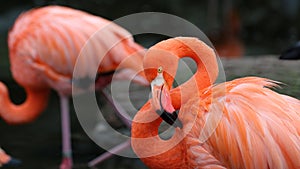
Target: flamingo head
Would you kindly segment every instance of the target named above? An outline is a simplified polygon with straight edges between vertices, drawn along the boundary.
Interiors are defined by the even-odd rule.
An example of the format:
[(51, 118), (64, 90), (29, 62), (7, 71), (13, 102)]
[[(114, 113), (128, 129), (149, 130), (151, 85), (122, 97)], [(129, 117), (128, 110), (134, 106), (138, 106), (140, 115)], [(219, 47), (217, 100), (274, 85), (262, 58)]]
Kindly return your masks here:
[(157, 76), (151, 83), (151, 89), (153, 101), (152, 104), (156, 111), (157, 110), (164, 110), (168, 112), (174, 112), (175, 110), (172, 104), (169, 89), (170, 91), (169, 87), (164, 79), (161, 66), (160, 68), (159, 66)]
[(172, 99), (170, 93), (174, 80), (177, 70), (179, 59), (178, 55), (173, 50), (169, 50), (170, 46), (164, 46), (164, 40), (149, 49), (144, 57), (143, 64), (144, 72), (147, 79), (151, 85), (151, 97), (152, 95), (151, 104), (153, 109), (159, 114), (162, 119), (171, 125), (179, 126), (181, 129), (182, 125), (177, 118), (177, 113), (175, 109), (172, 104)]

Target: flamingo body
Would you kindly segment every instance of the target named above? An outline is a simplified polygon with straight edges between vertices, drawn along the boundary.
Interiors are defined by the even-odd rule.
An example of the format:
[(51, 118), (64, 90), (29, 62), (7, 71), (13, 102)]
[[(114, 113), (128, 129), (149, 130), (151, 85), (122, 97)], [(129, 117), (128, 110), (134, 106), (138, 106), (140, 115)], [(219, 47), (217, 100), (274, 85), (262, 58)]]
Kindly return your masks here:
[[(141, 76), (133, 77), (140, 68), (142, 57), (143, 47), (134, 42), (131, 34), (121, 27), (105, 19), (77, 10), (66, 7), (58, 6), (48, 6), (45, 7), (33, 9), (22, 14), (18, 17), (9, 33), (8, 42), (10, 58), (11, 70), (14, 79), (24, 88), (27, 95), (26, 100), (21, 105), (16, 105), (11, 102), (6, 86), (0, 82), (0, 116), (7, 122), (13, 124), (27, 123), (33, 121), (46, 108), (50, 89), (53, 89), (59, 93), (61, 103), (63, 138), (63, 154), (66, 158), (61, 167), (63, 169), (69, 169), (72, 167), (68, 107), (68, 101), (67, 97), (72, 94), (72, 80), (74, 80), (76, 94), (87, 90), (94, 81), (93, 71), (100, 76), (96, 80), (95, 85), (96, 89), (100, 89), (106, 86), (111, 81), (112, 75), (120, 64), (121, 71), (127, 71), (116, 78), (123, 79), (130, 78), (141, 84), (147, 81)], [(75, 82), (84, 80), (91, 83), (76, 86)], [(73, 72), (76, 64), (78, 64), (76, 77), (73, 78)], [(97, 62), (102, 61), (99, 66)]]
[[(11, 71), (15, 80), (25, 89), (28, 96), (24, 104), (18, 106), (9, 104), (8, 92), (4, 84), (0, 83), (1, 91), (1, 99), (5, 99), (0, 103), (6, 103), (0, 111), (2, 118), (10, 123), (20, 123), (29, 122), (35, 119), (40, 112), (45, 108), (49, 91), (51, 88), (64, 95), (70, 95), (72, 92), (72, 77), (77, 58), (81, 74), (77, 78), (87, 78), (90, 74), (91, 68), (98, 69), (98, 74), (114, 71), (123, 60), (133, 53), (144, 49), (133, 41), (131, 34), (124, 29), (109, 21), (99, 17), (91, 15), (81, 11), (59, 6), (49, 6), (41, 8), (34, 9), (20, 15), (9, 33), (8, 41), (11, 67)], [(127, 68), (137, 69), (142, 55), (138, 55), (129, 61)], [(100, 84), (99, 88), (103, 87), (110, 82), (110, 78), (104, 77), (95, 83)], [(81, 50), (90, 37), (92, 39), (87, 46), (88, 54)], [(13, 112), (25, 110), (26, 107), (26, 113), (10, 116)], [(104, 57), (101, 63), (101, 66), (95, 64), (100, 57)], [(26, 114), (22, 120), (18, 117), (22, 114)], [(85, 55), (79, 58), (80, 52), (84, 53)], [(100, 30), (101, 34), (96, 32)], [(111, 50), (112, 44), (115, 44)]]
[(279, 59), (288, 60), (295, 60), (300, 59), (300, 43), (299, 40), (296, 44), (282, 52), (279, 58)]
[[(277, 86), (277, 82), (268, 79), (256, 77), (246, 77), (219, 84), (213, 85), (216, 76), (213, 72), (217, 69), (215, 62), (215, 54), (210, 48), (200, 41), (193, 38), (178, 37), (161, 42), (149, 49), (144, 59), (144, 67), (148, 68), (145, 73), (149, 81), (153, 84), (158, 76), (157, 65), (162, 65), (164, 82), (159, 88), (162, 94), (153, 94), (151, 100), (147, 102), (135, 116), (132, 126), (132, 147), (145, 164), (152, 168), (244, 168), (248, 169), (253, 168), (300, 168), (300, 162), (300, 138), (300, 101), (294, 98), (274, 92), (271, 88)], [(173, 69), (176, 64), (166, 65), (162, 63), (152, 63), (153, 60), (157, 61), (157, 57), (165, 57), (167, 61), (173, 57), (166, 55), (167, 51), (180, 57), (189, 56), (195, 60), (198, 66), (198, 70), (191, 79), (176, 88), (172, 89), (171, 87), (173, 80), (169, 75), (174, 78)], [(160, 106), (155, 103), (156, 96), (164, 98), (164, 87), (170, 88), (170, 95), (171, 103), (175, 110), (179, 110), (178, 117), (182, 124), (182, 128), (176, 127), (174, 135), (168, 140), (162, 140), (158, 135), (158, 129), (163, 119), (155, 111), (164, 108), (164, 100), (160, 98)], [(205, 61), (207, 64), (205, 69), (203, 69)], [(152, 87), (152, 92), (157, 90)], [(177, 46), (171, 49), (170, 46)], [(157, 50), (161, 52), (160, 56)]]
[[(10, 31), (8, 40), (11, 66), (11, 70), (14, 78), (20, 85), (33, 88), (52, 88), (62, 93), (71, 94), (71, 81), (76, 60), (79, 59), (81, 74), (78, 76), (83, 78), (87, 76), (92, 67), (98, 68), (95, 61), (101, 57), (103, 57), (102, 63), (99, 69), (98, 74), (115, 70), (122, 60), (124, 60), (128, 55), (144, 49), (134, 42), (130, 33), (119, 26), (103, 18), (91, 15), (81, 11), (59, 6), (47, 6), (49, 7), (38, 8), (22, 14), (16, 21), (11, 31)], [(88, 42), (91, 47), (87, 47), (88, 53), (82, 57), (78, 58), (82, 49), (89, 38), (92, 39)], [(108, 52), (106, 55), (104, 52)]]

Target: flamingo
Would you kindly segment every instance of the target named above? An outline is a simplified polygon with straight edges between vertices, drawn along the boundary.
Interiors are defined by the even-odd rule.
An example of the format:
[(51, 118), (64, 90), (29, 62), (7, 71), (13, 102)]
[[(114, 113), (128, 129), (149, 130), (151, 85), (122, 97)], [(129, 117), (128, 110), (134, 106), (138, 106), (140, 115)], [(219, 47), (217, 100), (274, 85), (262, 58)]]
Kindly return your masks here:
[[(271, 88), (277, 86), (279, 82), (259, 77), (245, 77), (218, 84), (213, 84), (218, 76), (218, 67), (214, 50), (196, 38), (188, 37), (178, 37), (163, 41), (150, 48), (144, 57), (144, 72), (151, 85), (152, 97), (136, 114), (132, 123), (132, 134), (131, 143), (134, 151), (148, 167), (157, 169), (168, 168), (176, 169), (191, 168), (283, 168), (300, 168), (300, 101), (292, 97), (274, 92)], [(191, 58), (197, 63), (197, 71), (188, 81), (175, 88), (171, 88), (179, 59), (186, 56)], [(170, 139), (162, 140), (158, 134), (158, 129), (163, 120), (175, 127), (174, 133)]]
[[(53, 89), (58, 92), (60, 98), (62, 119), (63, 154), (63, 158), (60, 169), (70, 169), (72, 166), (72, 158), (69, 119), (68, 98), (72, 93), (72, 79), (74, 66), (82, 48), (93, 34), (92, 42), (88, 44), (88, 53), (77, 62), (80, 64), (80, 75), (73, 80), (77, 92), (80, 93), (90, 88), (88, 82), (93, 82), (89, 72), (91, 67), (98, 72), (95, 84), (95, 88), (100, 90), (106, 86), (111, 80), (115, 70), (122, 61), (123, 65), (116, 74), (121, 74), (120, 76), (116, 75), (116, 78), (123, 79), (134, 77), (136, 70), (139, 70), (142, 60), (143, 47), (134, 42), (131, 34), (121, 27), (103, 18), (89, 14), (85, 12), (61, 6), (46, 6), (28, 11), (20, 15), (17, 19), (9, 33), (8, 42), (12, 75), (18, 84), (24, 88), (27, 95), (26, 100), (21, 105), (16, 105), (10, 101), (7, 87), (0, 81), (0, 115), (7, 123), (16, 124), (29, 123), (36, 119), (41, 112), (46, 108), (50, 90)], [(133, 79), (136, 83), (147, 84), (147, 82), (141, 73)], [(105, 55), (99, 68), (95, 64), (99, 55)]]
[[(221, 28), (218, 30), (214, 30), (216, 31), (209, 32), (209, 36), (214, 45), (215, 48), (217, 52), (220, 57), (233, 58), (235, 58), (242, 57), (245, 51), (245, 48), (243, 43), (241, 39), (240, 40), (241, 28), (241, 21), (238, 10), (234, 7), (232, 1), (230, 0), (226, 0), (222, 6), (222, 11), (224, 15), (221, 19), (222, 23), (220, 24)], [(213, 0), (208, 2), (208, 16), (209, 16), (208, 20), (210, 21), (211, 27), (215, 27), (216, 23), (217, 25), (217, 20), (218, 12), (217, 12), (219, 4), (217, 0)]]
[(0, 149), (0, 167), (3, 166), (16, 166), (20, 165), (21, 162), (17, 159), (13, 158), (9, 155), (1, 148)]
[(295, 60), (300, 59), (300, 42), (299, 40), (296, 44), (282, 52), (279, 58), (279, 59), (286, 60)]
[(241, 26), (239, 16), (237, 11), (233, 10), (232, 10), (228, 12), (228, 13), (225, 20), (225, 24), (224, 24), (222, 29), (220, 30), (216, 36), (212, 36), (211, 38), (214, 43), (216, 50), (221, 57), (234, 58), (242, 57), (244, 53), (245, 49), (244, 50), (244, 45), (240, 38), (240, 28)]

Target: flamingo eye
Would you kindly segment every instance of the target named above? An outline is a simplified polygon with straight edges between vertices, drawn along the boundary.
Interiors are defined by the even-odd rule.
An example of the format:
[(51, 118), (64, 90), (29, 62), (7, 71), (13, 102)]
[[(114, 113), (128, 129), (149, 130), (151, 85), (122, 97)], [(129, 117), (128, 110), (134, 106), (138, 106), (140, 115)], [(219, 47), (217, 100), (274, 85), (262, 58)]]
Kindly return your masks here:
[(158, 74), (159, 73), (162, 73), (163, 70), (161, 66), (157, 69)]

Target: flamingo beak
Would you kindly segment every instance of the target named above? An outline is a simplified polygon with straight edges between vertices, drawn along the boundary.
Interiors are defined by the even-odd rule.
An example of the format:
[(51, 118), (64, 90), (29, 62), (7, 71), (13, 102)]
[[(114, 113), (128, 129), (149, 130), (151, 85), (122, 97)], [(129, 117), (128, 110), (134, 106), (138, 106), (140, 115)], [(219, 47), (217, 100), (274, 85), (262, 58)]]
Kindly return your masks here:
[(165, 81), (163, 77), (162, 73), (158, 73), (157, 77), (151, 82), (152, 100), (153, 107), (157, 110), (164, 110), (168, 112), (174, 112), (175, 110), (172, 104), (169, 90)]
[(179, 127), (182, 128), (182, 123), (178, 120), (177, 119), (178, 116), (176, 111), (172, 104), (170, 93), (169, 89), (163, 77), (162, 73), (158, 73), (158, 76), (151, 82), (152, 96), (152, 104), (157, 114), (159, 114), (162, 119), (169, 124), (172, 125), (174, 124), (175, 127)]

